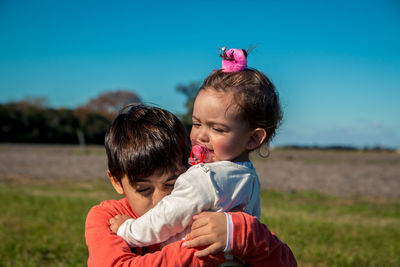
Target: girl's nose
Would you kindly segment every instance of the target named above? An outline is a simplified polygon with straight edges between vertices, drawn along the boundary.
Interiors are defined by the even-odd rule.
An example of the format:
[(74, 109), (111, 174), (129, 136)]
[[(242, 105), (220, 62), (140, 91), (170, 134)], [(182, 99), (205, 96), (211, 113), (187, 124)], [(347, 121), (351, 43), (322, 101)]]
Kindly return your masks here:
[(198, 139), (199, 141), (204, 143), (209, 141), (209, 138), (207, 130), (203, 128), (199, 130), (198, 137)]

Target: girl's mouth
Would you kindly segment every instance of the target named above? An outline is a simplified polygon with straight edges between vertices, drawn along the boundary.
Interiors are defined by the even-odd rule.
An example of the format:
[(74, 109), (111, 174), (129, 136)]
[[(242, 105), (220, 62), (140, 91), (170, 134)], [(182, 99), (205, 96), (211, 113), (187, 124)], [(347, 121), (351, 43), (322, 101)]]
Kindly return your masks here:
[(211, 156), (212, 151), (208, 150), (206, 146), (202, 146), (198, 144), (194, 145), (193, 146), (190, 155), (189, 160), (189, 164), (194, 165), (204, 162), (204, 163), (211, 162), (212, 160), (212, 154)]

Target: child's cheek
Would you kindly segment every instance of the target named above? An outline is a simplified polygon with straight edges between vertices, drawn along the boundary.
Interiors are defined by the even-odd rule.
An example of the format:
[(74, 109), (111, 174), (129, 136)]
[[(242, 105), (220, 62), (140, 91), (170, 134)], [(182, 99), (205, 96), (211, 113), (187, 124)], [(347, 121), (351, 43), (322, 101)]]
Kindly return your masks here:
[(218, 155), (223, 157), (224, 156), (229, 156), (229, 153), (230, 155), (232, 149), (231, 145), (224, 140), (217, 140), (219, 141), (215, 143), (214, 148), (214, 153)]

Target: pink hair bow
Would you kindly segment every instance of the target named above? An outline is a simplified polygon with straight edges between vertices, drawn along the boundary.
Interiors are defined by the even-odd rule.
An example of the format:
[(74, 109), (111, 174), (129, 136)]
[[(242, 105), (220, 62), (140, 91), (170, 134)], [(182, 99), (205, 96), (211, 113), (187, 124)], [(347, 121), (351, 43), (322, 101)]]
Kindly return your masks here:
[(223, 58), (222, 63), (222, 71), (225, 72), (238, 72), (244, 70), (247, 66), (247, 52), (243, 49), (230, 49), (226, 51), (226, 47), (222, 47), (222, 49), (220, 48), (219, 47), (220, 57)]

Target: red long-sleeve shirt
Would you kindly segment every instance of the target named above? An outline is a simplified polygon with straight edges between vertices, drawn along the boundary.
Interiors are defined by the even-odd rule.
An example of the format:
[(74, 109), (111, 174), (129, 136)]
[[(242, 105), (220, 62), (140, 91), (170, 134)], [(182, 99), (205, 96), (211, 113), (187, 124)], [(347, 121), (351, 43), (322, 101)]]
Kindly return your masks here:
[[(175, 242), (166, 246), (162, 249), (157, 245), (141, 248), (131, 249), (125, 241), (110, 230), (109, 225), (109, 219), (117, 215), (127, 214), (135, 218), (139, 217), (131, 208), (128, 203), (126, 198), (119, 200), (111, 200), (105, 201), (91, 209), (88, 214), (86, 222), (85, 231), (86, 242), (89, 250), (88, 266), (144, 266), (148, 267), (155, 266), (217, 266), (222, 263), (225, 259), (222, 253), (201, 258), (198, 258), (193, 255), (196, 249), (187, 249), (182, 247), (182, 241)], [(251, 266), (297, 266), (295, 259), (289, 247), (281, 241), (269, 231), (267, 227), (261, 223), (255, 218), (245, 213), (237, 212), (232, 212), (233, 231), (233, 247), (231, 253), (245, 260)]]

